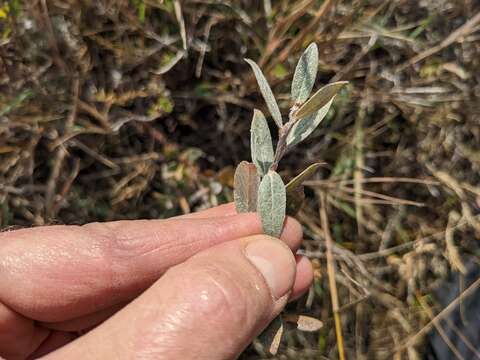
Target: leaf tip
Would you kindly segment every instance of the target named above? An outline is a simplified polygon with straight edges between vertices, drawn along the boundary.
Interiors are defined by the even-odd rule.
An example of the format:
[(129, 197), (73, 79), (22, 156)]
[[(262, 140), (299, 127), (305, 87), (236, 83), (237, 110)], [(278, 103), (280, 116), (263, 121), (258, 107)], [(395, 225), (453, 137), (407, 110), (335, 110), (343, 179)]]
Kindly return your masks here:
[(311, 49), (315, 49), (318, 53), (318, 47), (316, 43), (314, 42), (313, 42), (309, 44), (307, 48), (307, 50)]

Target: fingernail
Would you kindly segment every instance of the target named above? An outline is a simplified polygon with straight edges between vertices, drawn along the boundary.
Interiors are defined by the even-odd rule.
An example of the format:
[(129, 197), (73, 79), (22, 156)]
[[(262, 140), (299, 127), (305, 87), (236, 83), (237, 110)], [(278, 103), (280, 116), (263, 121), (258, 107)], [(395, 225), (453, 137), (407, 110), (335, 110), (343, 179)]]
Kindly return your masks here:
[(293, 254), (289, 248), (278, 240), (264, 237), (258, 240), (254, 240), (248, 244), (245, 250), (246, 256), (250, 261), (258, 270), (262, 274), (274, 297), (279, 299), (292, 289), (295, 278), (296, 264)]

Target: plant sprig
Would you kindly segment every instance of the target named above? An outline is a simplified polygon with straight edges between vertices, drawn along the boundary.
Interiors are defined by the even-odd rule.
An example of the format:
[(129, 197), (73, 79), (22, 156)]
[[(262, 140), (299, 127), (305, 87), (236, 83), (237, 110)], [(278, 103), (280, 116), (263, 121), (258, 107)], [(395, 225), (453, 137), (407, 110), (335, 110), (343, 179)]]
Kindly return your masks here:
[[(280, 201), (279, 193), (286, 193), (282, 179), (276, 172), (280, 162), (290, 149), (304, 140), (315, 130), (327, 114), (337, 93), (348, 82), (342, 81), (329, 84), (318, 90), (310, 97), (315, 81), (318, 65), (318, 50), (316, 44), (312, 43), (306, 49), (299, 60), (294, 73), (291, 89), (291, 96), (293, 104), (288, 113), (288, 120), (284, 122), (277, 102), (265, 77), (258, 65), (252, 59), (245, 59), (253, 71), (260, 89), (270, 113), (278, 129), (278, 141), (274, 151), (269, 128), (264, 114), (258, 109), (254, 109), (251, 131), (251, 156), (257, 170), (257, 175), (260, 180), (256, 197), (258, 199), (256, 211), (261, 215), (264, 233), (279, 237), (282, 228), (287, 206)], [(261, 197), (259, 190), (267, 187), (267, 180), (271, 188), (277, 189), (269, 194), (263, 192)], [(244, 169), (238, 167), (235, 176), (244, 177)], [(251, 192), (235, 189), (236, 193), (249, 194), (253, 196)], [(268, 211), (273, 211), (274, 221), (267, 217)], [(302, 194), (298, 190), (290, 189), (291, 194)], [(241, 207), (237, 206), (237, 211), (242, 211)], [(302, 186), (300, 182), (297, 186)]]
[[(318, 50), (316, 44), (311, 43), (299, 59), (292, 81), (291, 92), (292, 105), (288, 113), (288, 119), (284, 123), (278, 104), (268, 83), (260, 68), (253, 60), (245, 59), (252, 68), (262, 95), (269, 111), (278, 129), (278, 141), (274, 151), (270, 132), (266, 118), (260, 110), (254, 109), (251, 130), (251, 156), (253, 164), (243, 160), (237, 167), (234, 177), (234, 196), (237, 212), (257, 212), (261, 218), (263, 230), (266, 234), (276, 237), (280, 236), (286, 215), (296, 215), (305, 198), (303, 182), (313, 175), (322, 163), (312, 164), (285, 185), (277, 170), (279, 163), (289, 150), (304, 140), (316, 129), (327, 114), (336, 95), (347, 82), (343, 81), (329, 84), (319, 89), (310, 97), (314, 85), (318, 66)], [(275, 354), (279, 347), (284, 328), (282, 319), (280, 315), (264, 332), (259, 341), (271, 354)], [(295, 317), (298, 330), (315, 331), (322, 326), (318, 320), (301, 315)]]

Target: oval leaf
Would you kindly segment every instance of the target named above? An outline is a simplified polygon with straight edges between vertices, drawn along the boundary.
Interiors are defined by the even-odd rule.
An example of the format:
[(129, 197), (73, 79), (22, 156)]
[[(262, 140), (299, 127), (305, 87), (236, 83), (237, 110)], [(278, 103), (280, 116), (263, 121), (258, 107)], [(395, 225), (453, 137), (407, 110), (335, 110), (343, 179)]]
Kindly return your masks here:
[(282, 117), (279, 108), (272, 91), (266, 79), (261, 70), (258, 66), (253, 60), (249, 59), (244, 59), (251, 67), (253, 71), (255, 76), (261, 92), (266, 102), (268, 108), (274, 120), (278, 127), (282, 127)]
[(326, 105), (317, 112), (311, 115), (301, 119), (296, 122), (288, 134), (287, 139), (287, 146), (293, 146), (299, 143), (309, 136), (318, 126), (327, 114), (333, 102), (333, 97)]
[(301, 119), (313, 114), (328, 104), (334, 97), (342, 87), (348, 83), (347, 81), (342, 81), (329, 84), (320, 89), (308, 100), (299, 108), (295, 115), (295, 119)]
[(267, 173), (274, 159), (274, 152), (269, 128), (264, 115), (260, 110), (255, 109), (251, 126), (251, 155), (253, 163), (257, 166), (258, 173), (263, 176)]
[(313, 88), (317, 72), (318, 64), (318, 49), (315, 43), (311, 43), (307, 48), (300, 58), (296, 67), (292, 83), (291, 94), (293, 101), (302, 103), (305, 102), (308, 98)]
[(234, 177), (234, 200), (237, 212), (239, 213), (248, 212), (255, 212), (257, 207), (257, 201), (258, 189), (260, 181), (255, 165), (246, 161), (243, 161), (237, 166)]
[(276, 237), (280, 236), (283, 226), (286, 210), (286, 194), (285, 187), (281, 178), (280, 175), (273, 171), (269, 171), (263, 178), (259, 187), (257, 210), (261, 218), (263, 229), (265, 234)]
[(309, 316), (301, 315), (285, 315), (285, 321), (296, 324), (298, 330), (308, 332), (312, 332), (320, 330), (323, 326), (323, 322), (315, 318)]

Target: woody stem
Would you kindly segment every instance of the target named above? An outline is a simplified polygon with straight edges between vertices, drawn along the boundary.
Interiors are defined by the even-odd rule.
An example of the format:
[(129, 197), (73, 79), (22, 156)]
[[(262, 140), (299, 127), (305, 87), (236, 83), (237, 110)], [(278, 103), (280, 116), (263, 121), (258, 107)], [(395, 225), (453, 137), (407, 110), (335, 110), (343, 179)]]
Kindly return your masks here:
[(287, 143), (287, 139), (288, 135), (292, 128), (295, 123), (295, 112), (290, 111), (289, 117), (289, 121), (281, 127), (279, 129), (279, 137), (274, 157), (274, 161), (270, 167), (271, 170), (275, 171), (278, 167), (279, 162), (283, 157), (286, 153), (288, 149)]

